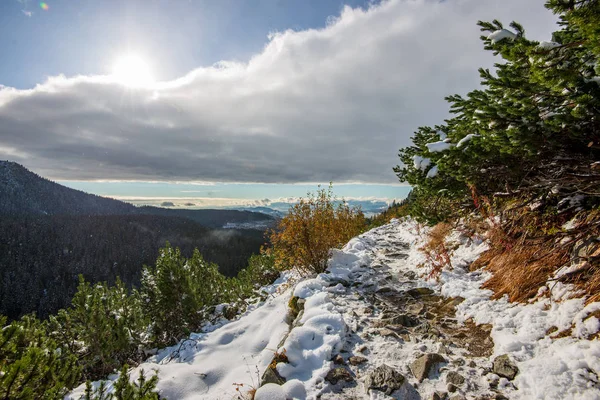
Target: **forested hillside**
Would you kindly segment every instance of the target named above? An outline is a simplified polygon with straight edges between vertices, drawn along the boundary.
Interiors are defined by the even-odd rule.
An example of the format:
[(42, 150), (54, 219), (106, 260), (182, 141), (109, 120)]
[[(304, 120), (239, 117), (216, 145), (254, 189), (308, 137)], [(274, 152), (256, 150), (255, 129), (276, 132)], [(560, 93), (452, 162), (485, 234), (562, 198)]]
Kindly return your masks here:
[(194, 249), (198, 248), (208, 262), (216, 263), (223, 274), (234, 277), (245, 266), (249, 256), (258, 252), (265, 241), (263, 232), (259, 230), (219, 229), (227, 223), (249, 223), (259, 221), (271, 223), (273, 217), (260, 213), (230, 210), (173, 210), (154, 207), (138, 207), (113, 199), (101, 197), (68, 188), (41, 177), (14, 162), (1, 161), (0, 166), (0, 313), (12, 319), (33, 311), (42, 318), (68, 305), (78, 285), (78, 275), (82, 274), (89, 283), (105, 281), (112, 284), (118, 276), (128, 286), (139, 286), (142, 265), (153, 263), (167, 241), (180, 248), (184, 256), (191, 256)]
[(186, 258), (192, 255), (194, 248), (198, 248), (207, 261), (216, 263), (223, 274), (234, 277), (240, 269), (244, 268), (250, 255), (257, 253), (265, 241), (263, 232), (256, 230), (217, 230), (204, 227), (195, 222), (182, 218), (141, 215), (137, 216), (33, 216), (5, 217), (0, 219), (0, 313), (11, 318), (16, 318), (25, 313), (34, 312), (42, 318), (68, 305), (78, 285), (78, 275), (82, 274), (89, 283), (105, 281), (113, 284), (118, 276), (128, 286), (139, 286), (142, 266), (152, 264), (167, 241), (180, 248)]

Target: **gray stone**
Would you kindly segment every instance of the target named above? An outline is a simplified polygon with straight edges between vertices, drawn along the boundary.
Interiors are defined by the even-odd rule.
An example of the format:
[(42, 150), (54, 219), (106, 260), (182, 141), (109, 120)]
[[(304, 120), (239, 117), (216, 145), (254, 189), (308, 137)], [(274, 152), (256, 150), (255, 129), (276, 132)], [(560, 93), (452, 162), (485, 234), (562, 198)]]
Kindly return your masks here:
[(447, 384), (447, 390), (449, 393), (453, 393), (457, 391), (458, 389), (459, 388), (455, 385), (451, 383)]
[(368, 361), (368, 359), (364, 357), (360, 356), (350, 356), (348, 360), (349, 364), (354, 365), (354, 366), (362, 364)]
[(449, 371), (446, 376), (445, 382), (449, 384), (453, 384), (458, 386), (462, 385), (465, 381), (464, 377), (458, 373), (454, 371)]
[(574, 264), (579, 264), (584, 261), (585, 261), (591, 256), (596, 253), (600, 250), (600, 238), (588, 237), (588, 238), (579, 240), (575, 243), (571, 252), (571, 262)]
[(379, 329), (379, 334), (384, 337), (392, 337), (398, 340), (401, 340), (400, 336), (397, 333), (390, 329), (386, 328)]
[(350, 382), (354, 381), (354, 377), (352, 375), (350, 371), (343, 367), (338, 367), (331, 369), (328, 373), (324, 379), (334, 385), (341, 381)]
[(434, 292), (432, 289), (424, 287), (420, 287), (418, 288), (414, 288), (407, 291), (407, 293), (413, 297), (417, 298), (419, 297), (433, 294)]
[(343, 358), (340, 354), (337, 354), (333, 359), (334, 364), (339, 364), (337, 365), (345, 364), (345, 362)]
[(405, 327), (414, 327), (419, 325), (419, 320), (416, 318), (410, 315), (404, 314), (398, 314), (387, 320), (385, 321), (387, 322), (394, 325), (401, 325)]
[(405, 377), (394, 369), (385, 364), (378, 367), (368, 375), (365, 380), (365, 387), (367, 394), (371, 390), (377, 390), (383, 392), (389, 396), (403, 385), (405, 381)]
[(411, 304), (406, 307), (406, 312), (410, 313), (408, 314), (418, 315), (422, 314), (424, 312), (425, 308), (424, 304), (420, 302), (412, 304)]
[(499, 356), (494, 359), (493, 364), (492, 372), (499, 376), (507, 378), (509, 380), (513, 380), (516, 375), (518, 374), (519, 370), (517, 366), (511, 361), (507, 354)]
[(442, 355), (434, 353), (429, 353), (431, 354), (426, 354), (420, 357), (411, 363), (410, 369), (413, 374), (418, 381), (421, 382), (430, 375), (431, 372), (435, 369), (436, 365), (442, 363), (447, 362)]
[(285, 378), (281, 377), (277, 371), (275, 369), (271, 368), (267, 368), (264, 373), (261, 380), (261, 386), (262, 386), (269, 383), (280, 385), (284, 384), (286, 382)]

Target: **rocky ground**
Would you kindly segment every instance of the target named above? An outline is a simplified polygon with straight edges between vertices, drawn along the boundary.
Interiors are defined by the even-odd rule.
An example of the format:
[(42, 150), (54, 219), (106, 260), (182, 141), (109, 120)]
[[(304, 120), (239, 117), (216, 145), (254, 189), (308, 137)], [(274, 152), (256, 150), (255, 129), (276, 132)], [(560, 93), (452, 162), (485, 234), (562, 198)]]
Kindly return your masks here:
[(390, 396), (394, 398), (461, 399), (465, 398), (498, 399), (508, 398), (499, 384), (500, 377), (512, 380), (518, 370), (507, 357), (491, 358), (494, 345), (490, 335), (491, 327), (485, 324), (477, 325), (470, 321), (459, 323), (455, 317), (455, 307), (465, 299), (458, 297), (444, 297), (428, 286), (421, 286), (414, 270), (405, 268), (410, 255), (411, 244), (396, 236), (394, 230), (381, 229), (371, 236), (371, 268), (362, 269), (347, 280), (331, 280), (331, 287), (340, 283), (345, 287), (332, 295), (332, 301), (343, 313), (349, 332), (341, 350), (333, 359), (334, 364), (325, 379), (327, 385), (320, 399), (339, 399), (385, 398)]

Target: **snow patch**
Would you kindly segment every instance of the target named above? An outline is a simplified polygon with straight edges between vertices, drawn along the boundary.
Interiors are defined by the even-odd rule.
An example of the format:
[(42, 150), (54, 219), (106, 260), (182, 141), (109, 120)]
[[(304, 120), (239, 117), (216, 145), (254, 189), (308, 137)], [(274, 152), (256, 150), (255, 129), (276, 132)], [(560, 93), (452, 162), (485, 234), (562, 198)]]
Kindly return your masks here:
[(511, 41), (513, 41), (517, 36), (516, 34), (506, 29), (500, 29), (502, 30), (497, 30), (492, 33), (488, 35), (487, 39), (491, 40), (492, 43), (497, 43), (505, 39), (507, 39)]

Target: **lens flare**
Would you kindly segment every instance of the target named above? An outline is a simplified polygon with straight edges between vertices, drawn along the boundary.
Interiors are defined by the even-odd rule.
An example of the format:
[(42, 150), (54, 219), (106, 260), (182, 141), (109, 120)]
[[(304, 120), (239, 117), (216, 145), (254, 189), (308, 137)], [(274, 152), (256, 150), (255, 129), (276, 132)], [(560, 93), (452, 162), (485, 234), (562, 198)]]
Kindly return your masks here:
[(48, 12), (49, 8), (48, 4), (44, 2), (40, 2), (39, 4), (41, 9), (42, 9)]

